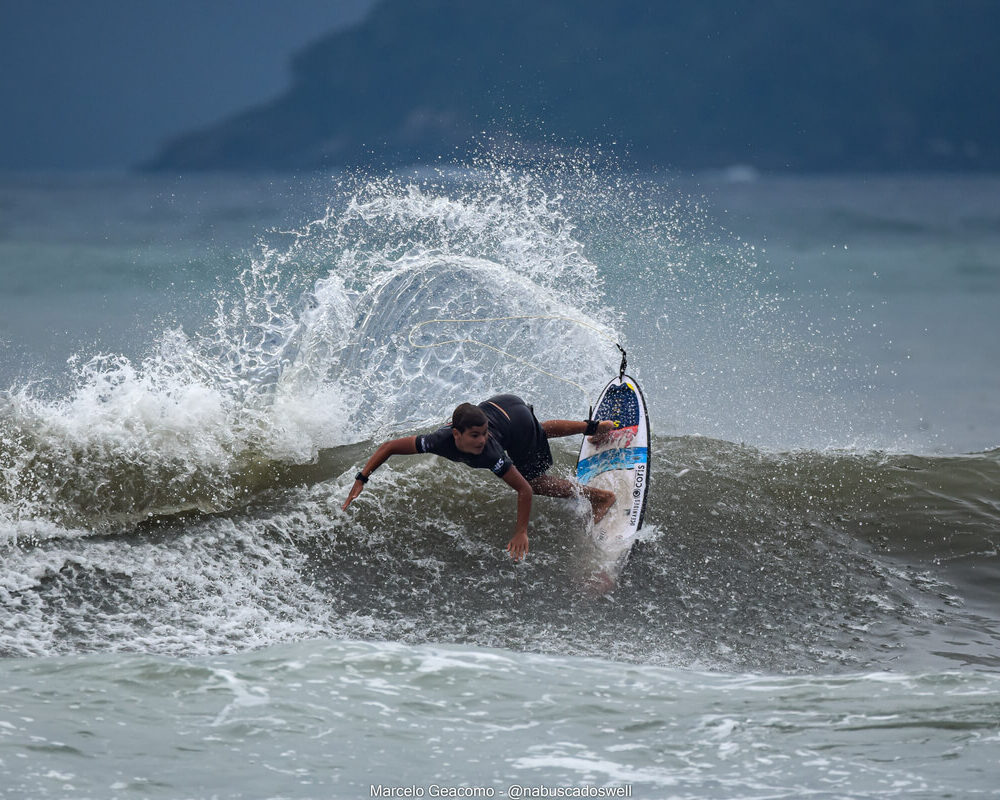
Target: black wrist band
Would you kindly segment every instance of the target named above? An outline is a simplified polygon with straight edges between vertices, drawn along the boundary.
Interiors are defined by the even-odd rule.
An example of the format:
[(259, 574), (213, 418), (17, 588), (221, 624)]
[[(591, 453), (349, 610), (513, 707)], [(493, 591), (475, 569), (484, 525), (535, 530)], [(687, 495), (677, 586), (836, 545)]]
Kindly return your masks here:
[(584, 422), (586, 422), (586, 426), (585, 435), (591, 436), (597, 433), (600, 420), (589, 419)]
[(364, 475), (360, 471), (356, 474), (355, 479), (365, 484), (368, 482), (369, 478)]

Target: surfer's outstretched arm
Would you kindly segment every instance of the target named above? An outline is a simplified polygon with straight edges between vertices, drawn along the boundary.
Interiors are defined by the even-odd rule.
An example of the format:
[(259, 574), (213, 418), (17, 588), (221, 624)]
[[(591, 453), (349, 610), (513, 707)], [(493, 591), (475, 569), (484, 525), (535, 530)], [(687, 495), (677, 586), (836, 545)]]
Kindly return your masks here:
[(388, 441), (379, 446), (359, 473), (363, 478), (356, 478), (342, 509), (346, 510), (350, 503), (359, 496), (372, 472), (380, 466), (392, 455), (417, 455), (416, 436), (410, 436)]
[[(549, 420), (540, 424), (548, 438), (557, 438), (587, 433), (588, 421), (558, 420)], [(595, 434), (607, 433), (616, 427), (616, 423), (608, 420), (599, 421)]]
[(517, 520), (514, 534), (507, 546), (507, 551), (516, 561), (521, 559), (528, 551), (529, 547), (527, 531), (531, 510), (533, 490), (531, 486), (516, 468), (512, 466), (503, 474), (502, 479), (518, 493), (517, 513)]

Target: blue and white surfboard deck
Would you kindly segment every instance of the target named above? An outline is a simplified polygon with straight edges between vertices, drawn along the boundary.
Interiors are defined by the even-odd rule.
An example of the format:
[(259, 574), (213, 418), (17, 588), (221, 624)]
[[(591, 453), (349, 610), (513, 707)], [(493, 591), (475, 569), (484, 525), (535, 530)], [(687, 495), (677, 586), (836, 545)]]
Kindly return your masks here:
[(577, 465), (577, 479), (581, 484), (614, 492), (618, 500), (600, 522), (593, 526), (592, 539), (604, 563), (623, 563), (642, 526), (649, 486), (650, 434), (646, 404), (638, 382), (628, 374), (609, 381), (596, 402), (593, 418), (597, 420), (614, 420), (619, 426), (609, 434), (601, 437), (584, 437)]

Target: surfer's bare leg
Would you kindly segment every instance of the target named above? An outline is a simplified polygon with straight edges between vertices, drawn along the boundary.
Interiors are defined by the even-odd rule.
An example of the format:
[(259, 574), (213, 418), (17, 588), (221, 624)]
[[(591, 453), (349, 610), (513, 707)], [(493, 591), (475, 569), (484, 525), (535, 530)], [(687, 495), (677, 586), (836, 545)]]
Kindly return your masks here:
[(599, 522), (613, 505), (616, 499), (615, 494), (606, 490), (585, 486), (573, 483), (568, 480), (545, 474), (538, 477), (530, 482), (531, 487), (537, 495), (561, 498), (571, 497), (582, 491), (584, 497), (588, 499), (591, 504), (593, 517), (595, 524)]

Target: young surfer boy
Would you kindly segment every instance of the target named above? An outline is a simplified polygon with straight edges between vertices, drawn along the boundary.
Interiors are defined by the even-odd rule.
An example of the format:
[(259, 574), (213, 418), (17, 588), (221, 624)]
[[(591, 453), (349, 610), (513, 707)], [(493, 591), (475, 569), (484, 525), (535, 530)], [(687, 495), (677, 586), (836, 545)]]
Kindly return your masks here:
[(477, 405), (462, 403), (454, 410), (451, 423), (430, 434), (405, 437), (388, 441), (379, 446), (359, 472), (343, 506), (345, 510), (361, 492), (373, 471), (391, 456), (430, 453), (477, 468), (487, 468), (507, 483), (518, 495), (516, 527), (506, 549), (515, 560), (520, 560), (529, 550), (527, 531), (533, 494), (564, 498), (580, 492), (590, 501), (595, 524), (599, 522), (614, 503), (615, 495), (607, 490), (575, 485), (568, 480), (545, 474), (553, 462), (547, 439), (580, 434), (602, 436), (616, 427), (614, 422), (551, 420), (541, 423), (535, 418), (532, 407), (515, 395), (503, 393)]

